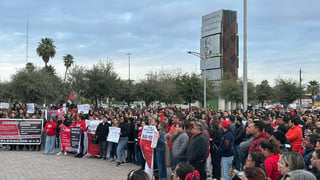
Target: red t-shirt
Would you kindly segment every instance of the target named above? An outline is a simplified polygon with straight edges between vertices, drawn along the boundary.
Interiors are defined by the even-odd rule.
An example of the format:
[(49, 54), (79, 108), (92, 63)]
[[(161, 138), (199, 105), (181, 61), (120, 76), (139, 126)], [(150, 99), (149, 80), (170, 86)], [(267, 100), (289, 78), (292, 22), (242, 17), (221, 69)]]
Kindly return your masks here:
[(57, 123), (53, 122), (51, 122), (53, 123), (49, 122), (45, 125), (44, 130), (47, 134), (47, 136), (52, 136), (56, 135), (56, 131)]

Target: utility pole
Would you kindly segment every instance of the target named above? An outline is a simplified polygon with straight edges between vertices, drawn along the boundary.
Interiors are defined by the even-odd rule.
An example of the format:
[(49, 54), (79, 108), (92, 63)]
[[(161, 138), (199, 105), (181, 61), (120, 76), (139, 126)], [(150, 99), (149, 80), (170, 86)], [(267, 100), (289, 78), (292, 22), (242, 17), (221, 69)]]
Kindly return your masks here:
[(130, 62), (131, 60), (130, 59), (131, 53), (127, 53), (126, 55), (128, 55), (129, 69), (129, 86), (131, 84), (130, 81), (131, 81), (130, 76)]
[(247, 0), (244, 0), (244, 45), (243, 50), (244, 48), (243, 65), (243, 108), (245, 112), (247, 109), (248, 104), (247, 89), (247, 82), (248, 84), (247, 75)]
[(26, 41), (26, 63), (28, 63), (28, 20), (27, 22), (27, 28)]
[[(299, 74), (299, 81), (300, 89), (302, 89), (302, 71), (300, 67)], [(302, 102), (301, 101), (301, 96), (300, 96), (299, 101), (299, 103), (300, 107)]]

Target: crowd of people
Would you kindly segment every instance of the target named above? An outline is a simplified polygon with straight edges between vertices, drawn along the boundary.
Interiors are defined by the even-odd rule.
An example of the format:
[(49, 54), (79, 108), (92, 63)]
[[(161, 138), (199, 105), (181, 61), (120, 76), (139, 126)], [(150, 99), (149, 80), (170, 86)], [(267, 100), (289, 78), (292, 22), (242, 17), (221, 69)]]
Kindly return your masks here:
[[(297, 179), (308, 176), (312, 179), (320, 179), (320, 112), (312, 110), (259, 109), (252, 109), (244, 112), (240, 109), (231, 111), (223, 111), (211, 109), (189, 108), (185, 109), (173, 107), (169, 108), (132, 108), (128, 107), (123, 109), (118, 108), (98, 109), (91, 109), (88, 114), (78, 113), (75, 106), (67, 105), (67, 113), (61, 117), (55, 117), (45, 118), (42, 111), (38, 110), (33, 115), (26, 113), (25, 106), (17, 106), (11, 110), (0, 110), (0, 118), (40, 118), (45, 120), (44, 131), (46, 136), (44, 154), (53, 154), (60, 141), (59, 135), (61, 126), (81, 127), (81, 137), (86, 132), (85, 120), (102, 120), (97, 129), (95, 135), (99, 145), (100, 154), (97, 158), (112, 161), (117, 161), (117, 166), (121, 166), (127, 163), (134, 163), (141, 166), (142, 171), (146, 162), (141, 152), (140, 141), (143, 127), (148, 124), (157, 127), (159, 132), (159, 137), (154, 156), (154, 168), (159, 179), (165, 179), (169, 177), (173, 179), (186, 179), (186, 175), (190, 179), (219, 179), (223, 178), (227, 180), (236, 179), (269, 179), (273, 180), (282, 179)], [(106, 142), (109, 127), (117, 127), (121, 128), (119, 143)], [(74, 156), (83, 157), (85, 153), (82, 139), (80, 152)], [(131, 179), (139, 175), (139, 171), (133, 171), (127, 175)], [(171, 168), (172, 175), (167, 173), (167, 167)], [(59, 150), (58, 155), (68, 154)], [(20, 149), (12, 145), (8, 149)], [(52, 106), (54, 110), (62, 106)], [(37, 149), (37, 146), (30, 146), (31, 149)]]

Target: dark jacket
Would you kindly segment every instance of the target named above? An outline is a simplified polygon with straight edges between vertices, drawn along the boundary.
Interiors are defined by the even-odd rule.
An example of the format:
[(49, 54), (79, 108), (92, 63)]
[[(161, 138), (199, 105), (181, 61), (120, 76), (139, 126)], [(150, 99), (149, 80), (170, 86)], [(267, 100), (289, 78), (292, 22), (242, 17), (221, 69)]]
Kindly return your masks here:
[(130, 132), (130, 127), (128, 123), (126, 122), (122, 123), (120, 123), (119, 128), (121, 128), (121, 133), (120, 137), (128, 137)]
[(305, 152), (303, 153), (303, 157), (305, 164), (305, 168), (308, 170), (310, 170), (309, 165), (311, 164), (311, 160), (310, 162), (312, 155), (312, 153), (316, 150), (313, 148), (309, 149), (305, 149)]
[(166, 145), (165, 141), (166, 141), (164, 137), (164, 134), (165, 136), (166, 132), (160, 132), (159, 134), (158, 143), (157, 141), (156, 151), (165, 151), (166, 149)]
[(200, 133), (192, 138), (189, 144), (189, 146), (187, 150), (187, 156), (188, 160), (191, 164), (205, 161), (207, 150), (208, 152), (209, 143), (207, 139), (203, 133)]
[(233, 146), (234, 142), (234, 137), (233, 133), (231, 129), (229, 129), (225, 132), (224, 133), (222, 139), (218, 148), (218, 152), (221, 157), (228, 157), (233, 156), (233, 152), (234, 150)]
[(234, 145), (238, 145), (243, 141), (245, 140), (246, 136), (246, 131), (244, 126), (241, 122), (240, 124), (236, 124), (236, 127), (234, 135)]
[(130, 124), (129, 125), (129, 132), (130, 130), (128, 137), (128, 141), (134, 142), (135, 137), (134, 132), (135, 134), (134, 129), (135, 125), (136, 124), (132, 123)]
[(215, 132), (214, 130), (213, 133), (212, 132), (211, 137), (212, 141), (210, 143), (210, 150), (215, 152), (217, 151), (222, 138), (222, 133), (219, 129), (218, 131)]
[[(57, 137), (60, 133), (60, 125), (62, 124), (62, 120), (58, 120), (57, 123), (57, 129), (56, 127), (57, 133)], [(69, 127), (70, 125), (70, 120), (65, 120), (63, 123), (64, 125)]]
[(313, 176), (314, 174), (317, 179), (318, 180), (320, 180), (320, 174), (319, 170), (315, 167), (314, 167), (309, 171), (313, 174)]
[(95, 135), (98, 136), (98, 141), (106, 141), (109, 131), (109, 126), (108, 122), (104, 123), (103, 122), (99, 124), (96, 130)]

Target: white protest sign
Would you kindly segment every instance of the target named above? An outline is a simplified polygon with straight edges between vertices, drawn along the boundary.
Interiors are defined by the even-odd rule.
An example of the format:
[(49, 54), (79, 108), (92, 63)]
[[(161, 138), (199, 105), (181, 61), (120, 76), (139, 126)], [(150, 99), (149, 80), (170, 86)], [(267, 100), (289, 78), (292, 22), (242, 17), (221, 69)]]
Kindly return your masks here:
[(1, 102), (0, 104), (0, 108), (3, 109), (9, 109), (9, 103), (7, 103)]
[(120, 133), (121, 129), (117, 127), (109, 127), (109, 132), (108, 136), (107, 141), (112, 142), (118, 143), (120, 137)]
[(88, 114), (89, 113), (90, 105), (88, 104), (80, 104), (82, 105), (77, 105), (78, 112), (79, 114), (82, 110), (84, 114)]
[(28, 103), (26, 104), (27, 108), (27, 113), (34, 113), (35, 106), (34, 108), (34, 103)]
[(95, 132), (98, 126), (102, 121), (103, 120), (85, 120), (87, 128), (87, 133), (95, 134)]

